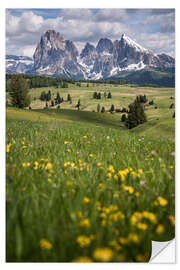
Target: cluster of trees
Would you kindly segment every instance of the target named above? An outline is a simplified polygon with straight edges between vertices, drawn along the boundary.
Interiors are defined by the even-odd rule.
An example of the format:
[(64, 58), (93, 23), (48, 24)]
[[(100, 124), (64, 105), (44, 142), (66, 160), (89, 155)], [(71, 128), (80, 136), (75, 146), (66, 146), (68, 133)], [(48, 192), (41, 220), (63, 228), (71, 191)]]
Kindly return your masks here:
[[(99, 93), (95, 92), (93, 94), (93, 99), (101, 99), (101, 96), (102, 98), (100, 91)], [(108, 98), (108, 99), (112, 98), (112, 95), (110, 91), (109, 90), (108, 95), (105, 91), (104, 94), (104, 98)]]
[(126, 80), (122, 79), (112, 80), (108, 80), (109, 79), (105, 80), (89, 80), (91, 81), (87, 80), (81, 80), (81, 82), (89, 83), (90, 81), (90, 83), (99, 84), (106, 84), (121, 85), (127, 84), (130, 83)]
[(50, 89), (47, 93), (44, 91), (42, 91), (39, 99), (42, 101), (50, 101), (51, 99), (51, 92)]
[[(53, 86), (59, 88), (68, 88), (68, 83), (75, 84), (75, 81), (71, 79), (67, 78), (62, 78), (56, 77), (58, 78), (52, 77), (43, 76), (33, 75), (28, 75), (22, 74), (21, 76), (25, 79), (26, 79), (28, 84), (28, 88), (33, 88), (48, 87)], [(10, 91), (10, 87), (11, 81), (16, 74), (6, 74), (6, 91)]]

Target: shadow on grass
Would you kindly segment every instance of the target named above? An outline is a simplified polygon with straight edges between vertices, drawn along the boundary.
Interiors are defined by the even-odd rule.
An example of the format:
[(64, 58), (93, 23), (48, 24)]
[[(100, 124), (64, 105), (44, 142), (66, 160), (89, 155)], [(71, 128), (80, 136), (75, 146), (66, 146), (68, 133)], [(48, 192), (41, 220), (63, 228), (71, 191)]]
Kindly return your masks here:
[(50, 116), (56, 117), (58, 119), (65, 119), (77, 122), (93, 124), (97, 126), (104, 126), (114, 128), (125, 128), (121, 120), (119, 114), (118, 116), (113, 114), (107, 113), (100, 113), (85, 111), (80, 111), (65, 109), (57, 109), (53, 110), (49, 109), (41, 110), (32, 110), (35, 111), (40, 112), (46, 114)]

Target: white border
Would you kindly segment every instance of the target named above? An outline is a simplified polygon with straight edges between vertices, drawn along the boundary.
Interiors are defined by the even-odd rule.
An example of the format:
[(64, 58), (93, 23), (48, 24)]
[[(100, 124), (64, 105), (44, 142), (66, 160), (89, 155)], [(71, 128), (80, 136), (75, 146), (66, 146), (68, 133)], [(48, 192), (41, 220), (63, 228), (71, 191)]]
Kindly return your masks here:
[[(1, 156), (0, 169), (0, 198), (1, 202), (0, 217), (0, 265), (1, 269), (9, 269), (10, 267), (20, 269), (29, 269), (33, 268), (42, 269), (49, 269), (51, 267), (55, 268), (68, 269), (73, 267), (73, 269), (92, 269), (92, 268), (105, 270), (111, 268), (115, 269), (120, 267), (124, 270), (134, 267), (140, 269), (146, 267), (160, 267), (167, 268), (171, 267), (174, 268), (178, 267), (179, 261), (177, 255), (176, 258), (176, 264), (169, 265), (169, 264), (158, 265), (148, 264), (127, 264), (112, 263), (103, 264), (105, 263), (97, 264), (85, 264), (55, 263), (51, 264), (47, 263), (20, 263), (5, 263), (5, 191), (5, 187), (4, 183), (5, 175), (5, 149), (4, 145), (5, 139), (5, 89), (5, 63), (4, 59), (5, 53), (5, 9), (8, 8), (79, 8), (77, 7), (86, 8), (176, 8), (176, 29), (178, 30), (178, 21), (180, 17), (178, 3), (179, 1), (172, 0), (168, 1), (163, 0), (159, 1), (155, 0), (148, 1), (142, 0), (132, 0), (120, 1), (116, 0), (106, 1), (105, 0), (101, 1), (94, 0), (88, 1), (81, 0), (69, 1), (56, 1), (52, 0), (46, 2), (42, 0), (30, 0), (32, 1), (17, 0), (13, 1), (7, 0), (5, 1), (1, 1), (0, 6), (0, 42), (1, 40), (0, 49), (0, 117), (1, 132), (0, 143), (0, 152)], [(176, 118), (179, 118), (179, 95), (180, 89), (178, 89), (179, 74), (178, 61), (178, 51), (176, 50), (176, 100)], [(178, 180), (179, 172), (177, 164), (180, 143), (180, 139), (176, 139), (176, 179)], [(178, 227), (178, 220), (177, 209), (179, 204), (177, 191), (179, 181), (176, 181), (176, 228)], [(176, 121), (176, 138), (180, 138), (179, 129), (179, 123)], [(179, 241), (179, 235), (176, 229), (176, 255), (178, 254), (177, 248)], [(176, 47), (178, 50), (179, 44), (179, 36), (176, 30)]]

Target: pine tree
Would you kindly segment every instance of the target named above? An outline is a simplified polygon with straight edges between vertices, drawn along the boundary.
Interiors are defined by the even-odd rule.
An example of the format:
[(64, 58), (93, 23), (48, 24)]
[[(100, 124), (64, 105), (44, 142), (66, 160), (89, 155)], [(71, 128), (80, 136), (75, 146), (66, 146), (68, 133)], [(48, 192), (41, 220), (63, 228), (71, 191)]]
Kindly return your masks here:
[(111, 114), (115, 109), (115, 108), (113, 104), (112, 103), (110, 110)]
[(93, 95), (93, 99), (97, 99), (97, 92), (94, 92)]
[(126, 114), (122, 114), (121, 119), (122, 122), (125, 122), (126, 120)]
[(135, 127), (147, 121), (147, 119), (146, 115), (144, 111), (144, 106), (136, 99), (133, 103), (129, 105), (129, 108), (128, 117), (126, 121), (126, 126), (130, 129)]
[(111, 92), (108, 92), (108, 96), (107, 97), (108, 99), (112, 98)]
[(102, 113), (106, 112), (105, 111), (105, 107), (102, 107), (101, 112)]
[(67, 101), (71, 102), (71, 97), (69, 93), (67, 96)]
[(29, 93), (27, 80), (22, 77), (24, 76), (17, 74), (19, 75), (13, 75), (12, 80), (11, 78), (10, 90), (10, 94), (11, 102), (12, 106), (20, 108), (22, 108), (26, 107), (30, 105), (30, 98)]

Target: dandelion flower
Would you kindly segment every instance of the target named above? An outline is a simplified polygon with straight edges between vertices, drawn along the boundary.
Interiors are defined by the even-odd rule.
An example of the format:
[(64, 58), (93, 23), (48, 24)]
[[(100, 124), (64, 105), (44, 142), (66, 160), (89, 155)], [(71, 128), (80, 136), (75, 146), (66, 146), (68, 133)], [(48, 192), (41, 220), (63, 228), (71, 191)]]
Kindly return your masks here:
[(161, 224), (159, 224), (156, 229), (156, 233), (158, 234), (162, 234), (164, 231), (164, 226)]
[(11, 143), (10, 143), (6, 145), (6, 151), (7, 153), (10, 152), (10, 149), (12, 145)]
[(157, 199), (157, 200), (161, 206), (166, 206), (168, 203), (168, 201), (162, 197), (160, 195)]
[(76, 240), (80, 247), (83, 248), (89, 246), (91, 242), (91, 238), (84, 235), (79, 235), (81, 236), (78, 236)]
[(90, 223), (89, 219), (84, 219), (80, 221), (79, 225), (82, 227), (90, 227)]
[(93, 252), (93, 256), (96, 261), (98, 261), (107, 262), (111, 260), (113, 256), (113, 251), (109, 248), (98, 248)]
[(135, 244), (139, 244), (140, 240), (139, 241), (139, 236), (138, 235), (134, 233), (130, 233), (128, 236), (128, 240), (135, 243)]
[(51, 170), (53, 166), (52, 163), (48, 162), (45, 168), (47, 170)]
[(52, 249), (52, 244), (46, 239), (41, 239), (40, 241), (40, 245), (41, 249), (45, 249), (50, 250)]
[(89, 204), (90, 200), (88, 197), (84, 197), (83, 200), (83, 202), (87, 204), (88, 202)]
[(137, 223), (137, 228), (141, 230), (146, 230), (148, 228), (147, 224), (140, 222)]

